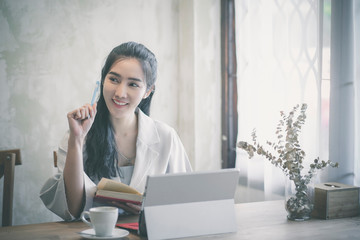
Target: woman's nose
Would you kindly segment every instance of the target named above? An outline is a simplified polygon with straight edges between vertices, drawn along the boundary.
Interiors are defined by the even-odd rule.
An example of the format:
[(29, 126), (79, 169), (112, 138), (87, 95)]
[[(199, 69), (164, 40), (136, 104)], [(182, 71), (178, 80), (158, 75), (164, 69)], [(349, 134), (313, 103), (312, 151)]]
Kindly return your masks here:
[(127, 96), (127, 92), (126, 85), (122, 83), (118, 85), (116, 89), (115, 95), (120, 98), (123, 98)]

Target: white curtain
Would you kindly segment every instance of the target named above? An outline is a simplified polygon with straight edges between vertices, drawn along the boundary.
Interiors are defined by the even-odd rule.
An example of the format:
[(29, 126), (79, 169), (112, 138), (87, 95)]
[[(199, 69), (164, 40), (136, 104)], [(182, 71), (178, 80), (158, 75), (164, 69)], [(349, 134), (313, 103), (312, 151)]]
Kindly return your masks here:
[[(323, 158), (327, 156), (322, 153), (322, 133), (322, 86), (322, 9), (322, 1), (314, 0), (288, 0), (284, 1), (268, 0), (236, 0), (236, 32), (237, 55), (238, 101), (239, 125), (238, 140), (251, 142), (251, 130), (256, 129), (259, 141), (265, 144), (266, 140), (273, 141), (277, 139), (275, 133), (281, 110), (288, 112), (297, 104), (308, 103), (306, 122), (300, 135), (302, 146), (306, 153), (308, 162), (319, 156)], [(251, 199), (251, 195), (248, 200), (266, 200), (275, 199), (283, 194), (284, 188), (284, 174), (265, 159), (256, 156), (250, 160), (244, 151), (238, 149), (237, 156), (237, 166), (240, 170), (241, 178), (239, 182), (247, 188), (253, 188), (264, 192), (263, 199)]]
[(332, 0), (331, 57), (331, 72), (330, 115), (330, 158), (340, 164), (339, 169), (333, 169), (328, 171), (328, 179), (353, 185), (360, 186), (360, 86), (360, 1), (354, 0)]
[(360, 1), (352, 1), (354, 5), (353, 8), (354, 17), (353, 15), (354, 28), (353, 26), (354, 32), (354, 53), (353, 58), (354, 56), (355, 74), (354, 78), (355, 80), (355, 99), (354, 97), (355, 104), (354, 109), (355, 107), (355, 137), (354, 139), (355, 145), (354, 172), (355, 174), (354, 183), (356, 186), (360, 186), (360, 128)]

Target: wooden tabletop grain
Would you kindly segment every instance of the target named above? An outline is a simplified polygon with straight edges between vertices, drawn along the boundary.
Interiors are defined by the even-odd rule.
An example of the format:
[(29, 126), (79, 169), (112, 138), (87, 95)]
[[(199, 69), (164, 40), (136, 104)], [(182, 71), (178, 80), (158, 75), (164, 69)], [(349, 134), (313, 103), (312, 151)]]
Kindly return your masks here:
[[(234, 233), (195, 237), (186, 239), (230, 239), (253, 240), (264, 239), (268, 240), (309, 239), (325, 240), (332, 239), (360, 239), (360, 216), (349, 218), (334, 219), (330, 220), (314, 219), (302, 222), (296, 222), (287, 220), (284, 205), (284, 201), (266, 201), (264, 202), (259, 202), (236, 204), (235, 207), (237, 218), (238, 231)], [(22, 239), (82, 239), (82, 237), (77, 233), (89, 228), (83, 223), (78, 221), (76, 222), (55, 222), (25, 225), (0, 228), (0, 239), (9, 240)], [(119, 217), (119, 223), (132, 222), (138, 221), (136, 216)], [(122, 239), (142, 239), (135, 232)]]

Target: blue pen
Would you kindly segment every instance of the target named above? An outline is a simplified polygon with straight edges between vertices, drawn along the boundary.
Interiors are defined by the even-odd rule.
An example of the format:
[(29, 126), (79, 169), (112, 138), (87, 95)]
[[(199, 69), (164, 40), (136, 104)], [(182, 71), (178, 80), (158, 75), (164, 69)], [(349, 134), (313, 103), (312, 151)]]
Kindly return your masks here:
[(98, 80), (96, 83), (96, 86), (94, 90), (91, 102), (91, 106), (94, 104), (97, 96), (97, 93), (99, 88), (99, 84), (100, 84)]

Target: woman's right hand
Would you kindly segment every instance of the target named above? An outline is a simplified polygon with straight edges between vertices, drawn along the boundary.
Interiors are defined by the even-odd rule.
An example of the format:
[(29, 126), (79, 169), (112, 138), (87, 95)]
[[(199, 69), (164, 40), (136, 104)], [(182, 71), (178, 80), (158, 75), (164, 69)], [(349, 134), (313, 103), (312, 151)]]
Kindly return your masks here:
[(83, 163), (82, 147), (84, 140), (94, 121), (96, 114), (96, 104), (93, 105), (87, 104), (72, 111), (67, 114), (70, 132), (68, 143), (68, 147), (64, 169), (63, 174), (65, 186), (66, 196), (68, 206), (70, 213), (74, 216), (79, 217), (83, 202), (84, 194)]
[(140, 214), (141, 208), (141, 206), (136, 204), (128, 203), (121, 203), (114, 201), (111, 202), (111, 206), (112, 205), (122, 209), (126, 212), (130, 214), (136, 215)]
[(94, 105), (87, 104), (68, 113), (67, 116), (69, 125), (70, 133), (73, 137), (79, 138), (82, 140), (84, 140), (94, 121), (97, 112), (96, 109), (96, 104), (97, 106), (96, 102)]

